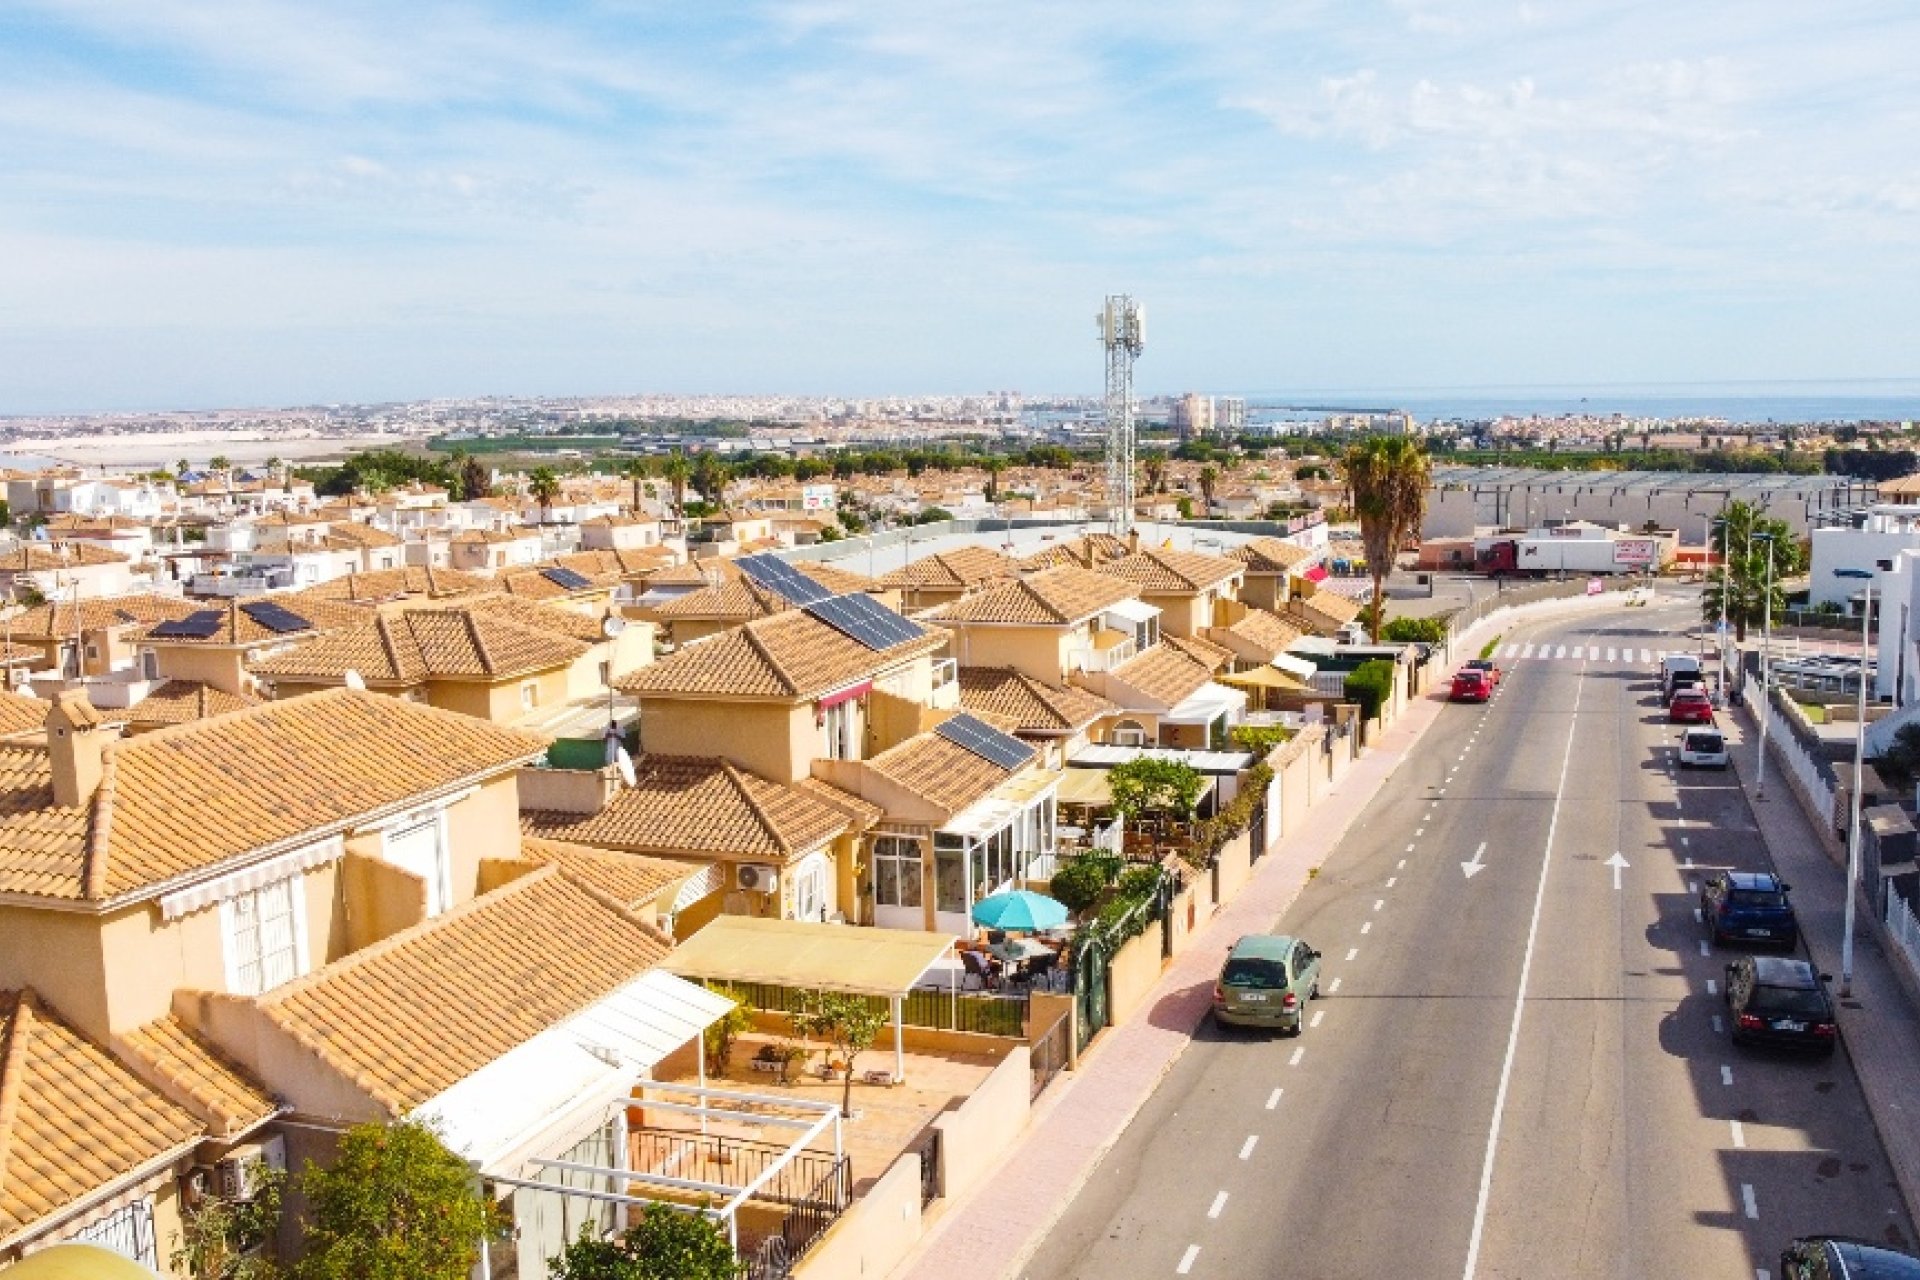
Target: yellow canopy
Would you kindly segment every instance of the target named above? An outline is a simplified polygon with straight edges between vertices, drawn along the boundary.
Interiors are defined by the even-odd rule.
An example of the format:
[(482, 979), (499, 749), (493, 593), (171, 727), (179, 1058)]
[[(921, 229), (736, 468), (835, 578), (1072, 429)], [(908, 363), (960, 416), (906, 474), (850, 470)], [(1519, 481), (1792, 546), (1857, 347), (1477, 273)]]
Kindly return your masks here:
[(1242, 689), (1257, 688), (1297, 691), (1307, 691), (1308, 685), (1268, 664), (1245, 671), (1218, 675), (1214, 678), (1221, 683)]
[(70, 1243), (57, 1246), (35, 1254), (4, 1269), (7, 1280), (154, 1280), (156, 1273), (148, 1268), (109, 1250), (89, 1244)]
[(680, 944), (660, 965), (680, 977), (733, 982), (748, 982), (886, 997), (904, 996), (956, 941), (951, 934), (721, 915)]
[(1099, 808), (1111, 806), (1112, 800), (1106, 769), (1096, 768), (1070, 768), (1063, 771), (1056, 799), (1057, 804), (1068, 804)]

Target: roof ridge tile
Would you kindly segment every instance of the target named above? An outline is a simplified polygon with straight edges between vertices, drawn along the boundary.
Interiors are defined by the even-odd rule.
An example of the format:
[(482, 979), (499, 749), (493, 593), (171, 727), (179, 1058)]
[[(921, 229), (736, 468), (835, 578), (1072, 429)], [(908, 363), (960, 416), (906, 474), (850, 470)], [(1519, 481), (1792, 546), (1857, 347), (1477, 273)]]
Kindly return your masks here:
[(24, 1082), (26, 1054), (34, 1023), (35, 994), (31, 987), (21, 987), (15, 995), (12, 1016), (7, 1019), (8, 1031), (5, 1044), (0, 1046), (0, 1190), (6, 1186), (14, 1125), (17, 1121)]

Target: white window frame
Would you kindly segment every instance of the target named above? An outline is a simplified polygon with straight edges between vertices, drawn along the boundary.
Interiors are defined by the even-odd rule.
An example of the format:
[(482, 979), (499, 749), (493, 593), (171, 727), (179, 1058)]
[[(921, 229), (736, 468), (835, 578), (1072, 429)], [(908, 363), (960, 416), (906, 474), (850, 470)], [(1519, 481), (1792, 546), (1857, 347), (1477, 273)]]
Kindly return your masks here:
[(856, 699), (850, 698), (823, 709), (822, 716), (825, 758), (837, 760), (856, 760), (860, 758), (857, 740)]
[(792, 878), (793, 890), (793, 919), (818, 922), (826, 919), (828, 903), (827, 868), (825, 855), (817, 852), (806, 857), (795, 867)]
[(526, 711), (536, 710), (539, 705), (538, 680), (529, 680), (523, 682), (520, 687), (520, 696), (521, 710)]
[(450, 833), (445, 808), (415, 813), (382, 829), (381, 860), (403, 870), (412, 871), (389, 856), (390, 843), (397, 837), (408, 835), (428, 825), (434, 826), (437, 859), (430, 876), (426, 881), (428, 889), (427, 916), (431, 918), (441, 914), (452, 905)]
[[(303, 873), (297, 872), (287, 877), (223, 898), (219, 905), (223, 963), (227, 988), (230, 993), (246, 996), (260, 995), (309, 972), (309, 943)], [(260, 895), (281, 890), (288, 894), (290, 919), (289, 929), (292, 951), (292, 972), (286, 979), (269, 985), (267, 981), (267, 954), (260, 948), (264, 933), (259, 907)], [(250, 982), (245, 973), (250, 958), (241, 952), (238, 934), (240, 923), (238, 903), (244, 899), (252, 901), (255, 907), (255, 938), (251, 960), (256, 969), (256, 979)]]

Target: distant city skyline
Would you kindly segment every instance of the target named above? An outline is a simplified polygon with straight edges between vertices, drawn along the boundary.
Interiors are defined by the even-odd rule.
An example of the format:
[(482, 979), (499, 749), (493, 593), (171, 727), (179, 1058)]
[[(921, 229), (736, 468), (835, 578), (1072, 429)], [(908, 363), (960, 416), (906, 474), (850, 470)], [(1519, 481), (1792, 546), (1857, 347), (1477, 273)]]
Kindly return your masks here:
[(1586, 0), (1069, 6), (856, 4), (819, 0), (713, 7), (635, 3), (391, 5), (222, 0), (15, 0), (0, 23), (0, 415), (672, 391), (746, 395), (1097, 394), (1102, 370), (1092, 319), (1105, 293), (1131, 292), (1148, 308), (1139, 386), (1148, 393), (1297, 387), (1402, 391), (1908, 381), (1920, 372), (1912, 298), (1920, 289), (1920, 84), (1909, 73), (1920, 10), (1888, 0), (1629, 6)]

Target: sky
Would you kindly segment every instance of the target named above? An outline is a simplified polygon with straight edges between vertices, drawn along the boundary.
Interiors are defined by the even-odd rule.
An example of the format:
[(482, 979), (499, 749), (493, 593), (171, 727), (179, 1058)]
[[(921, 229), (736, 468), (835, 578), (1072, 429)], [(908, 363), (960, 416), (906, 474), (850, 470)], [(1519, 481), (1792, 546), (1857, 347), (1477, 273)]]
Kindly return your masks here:
[(713, 393), (875, 396), (989, 391), (1097, 395), (1104, 372), (1093, 317), (1107, 293), (1132, 293), (1148, 311), (1140, 392), (1889, 378), (1920, 375), (1920, 75), (1920, 7), (1909, 0), (1356, 0), (779, 3), (474, 3), (463, 0), (8, 0), (0, 9), (0, 413), (356, 402), (436, 396)]

